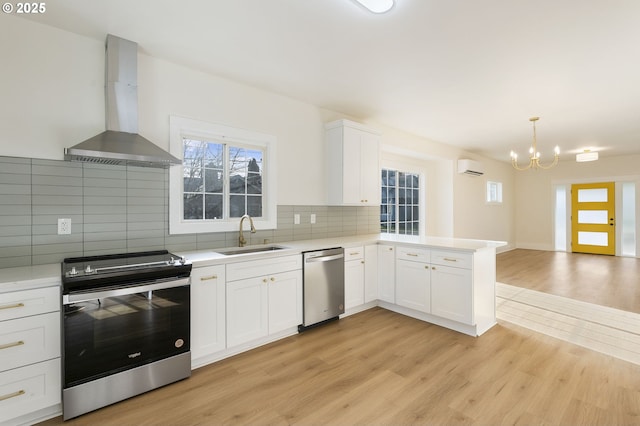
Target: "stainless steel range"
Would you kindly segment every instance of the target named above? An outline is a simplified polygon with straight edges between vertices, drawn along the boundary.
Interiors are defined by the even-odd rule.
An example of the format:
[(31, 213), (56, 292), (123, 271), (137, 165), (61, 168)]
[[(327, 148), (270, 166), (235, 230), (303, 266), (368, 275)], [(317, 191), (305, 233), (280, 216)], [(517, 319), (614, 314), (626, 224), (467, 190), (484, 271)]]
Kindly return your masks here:
[(99, 256), (67, 258), (62, 264), (63, 301), (63, 416), (65, 420), (191, 376), (190, 335), (190, 276), (192, 265), (183, 259), (164, 250), (158, 251)]

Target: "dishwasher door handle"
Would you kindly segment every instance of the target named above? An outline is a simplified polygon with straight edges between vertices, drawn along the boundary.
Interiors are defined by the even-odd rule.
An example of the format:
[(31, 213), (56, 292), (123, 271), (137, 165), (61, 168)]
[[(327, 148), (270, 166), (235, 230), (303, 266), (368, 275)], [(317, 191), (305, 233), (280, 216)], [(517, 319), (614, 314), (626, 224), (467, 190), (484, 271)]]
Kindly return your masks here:
[(344, 258), (344, 254), (336, 254), (338, 255), (325, 256), (309, 258), (307, 258), (305, 262), (307, 263), (320, 262), (325, 262)]

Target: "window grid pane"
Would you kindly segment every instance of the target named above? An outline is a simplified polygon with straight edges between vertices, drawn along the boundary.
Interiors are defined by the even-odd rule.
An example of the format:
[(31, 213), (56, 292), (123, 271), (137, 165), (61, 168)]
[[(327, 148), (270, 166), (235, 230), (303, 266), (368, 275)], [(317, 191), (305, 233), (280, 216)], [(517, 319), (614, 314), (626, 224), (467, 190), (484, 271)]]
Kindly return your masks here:
[(419, 235), (420, 224), (419, 219), (420, 215), (419, 174), (401, 172), (387, 169), (382, 169), (381, 174), (381, 201), (380, 214), (381, 232), (385, 233), (409, 235)]
[[(216, 220), (231, 218), (249, 214), (253, 217), (263, 217), (263, 164), (264, 150), (229, 146), (222, 143), (192, 139), (184, 137), (183, 142), (183, 220)], [(225, 164), (225, 154), (229, 156)], [(228, 181), (228, 187), (224, 186)]]

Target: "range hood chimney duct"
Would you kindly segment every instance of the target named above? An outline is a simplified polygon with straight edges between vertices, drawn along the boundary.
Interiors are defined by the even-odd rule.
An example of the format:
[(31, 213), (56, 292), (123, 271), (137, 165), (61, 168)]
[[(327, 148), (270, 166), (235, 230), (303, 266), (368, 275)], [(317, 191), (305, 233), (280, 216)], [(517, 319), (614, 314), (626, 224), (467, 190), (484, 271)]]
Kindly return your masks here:
[(137, 43), (108, 34), (106, 44), (106, 85), (105, 89), (106, 111), (106, 131), (101, 133), (70, 148), (65, 148), (65, 160), (88, 162), (113, 165), (130, 165), (150, 167), (165, 168), (175, 164), (181, 164), (181, 161), (150, 141), (138, 134), (137, 66)]

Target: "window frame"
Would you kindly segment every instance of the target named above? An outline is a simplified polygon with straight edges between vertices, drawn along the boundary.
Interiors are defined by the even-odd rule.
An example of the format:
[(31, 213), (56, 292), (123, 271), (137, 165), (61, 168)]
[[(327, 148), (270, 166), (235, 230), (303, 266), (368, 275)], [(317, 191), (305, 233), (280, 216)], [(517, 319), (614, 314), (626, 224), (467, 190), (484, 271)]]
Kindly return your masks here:
[[(183, 160), (183, 138), (200, 139), (248, 149), (258, 149), (264, 151), (262, 176), (263, 206), (262, 210), (263, 216), (258, 218), (252, 218), (256, 229), (277, 229), (276, 155), (277, 140), (275, 136), (267, 134), (214, 123), (210, 123), (197, 120), (174, 116), (170, 116), (170, 152), (179, 159)], [(170, 166), (169, 177), (169, 234), (225, 232), (238, 230), (240, 218), (230, 217), (220, 219), (184, 220), (184, 213), (183, 192), (184, 188), (183, 173), (183, 165)], [(227, 192), (225, 202), (229, 204), (229, 196)], [(228, 181), (229, 175), (223, 178)]]
[[(386, 235), (393, 235), (402, 236), (403, 238), (412, 239), (412, 238), (419, 239), (421, 235), (424, 235), (426, 227), (426, 172), (422, 170), (407, 164), (394, 162), (386, 162), (381, 165), (379, 172), (380, 179), (383, 170), (391, 170), (398, 173), (413, 174), (418, 176), (419, 194), (419, 202), (418, 206), (419, 210), (419, 216), (418, 235), (408, 234), (399, 234), (399, 218), (398, 205), (396, 202), (396, 221), (395, 232), (382, 232), (382, 222), (380, 222), (380, 233)], [(379, 210), (378, 216), (380, 219), (381, 213)], [(399, 193), (395, 195), (398, 197)]]
[[(503, 186), (502, 182), (493, 180), (486, 180), (485, 193), (485, 203), (488, 205), (503, 205)], [(495, 200), (491, 195), (492, 191), (491, 190), (491, 186), (495, 186), (496, 190), (496, 195)]]

